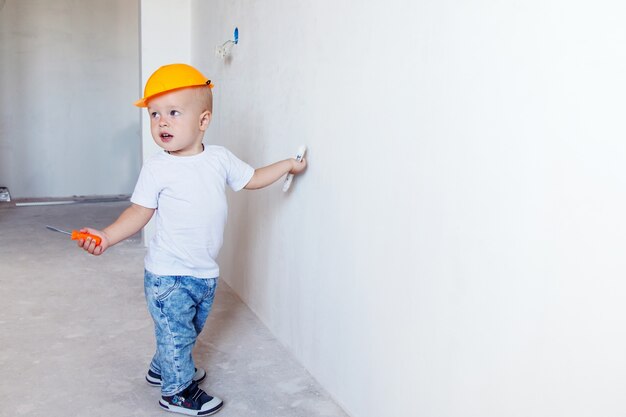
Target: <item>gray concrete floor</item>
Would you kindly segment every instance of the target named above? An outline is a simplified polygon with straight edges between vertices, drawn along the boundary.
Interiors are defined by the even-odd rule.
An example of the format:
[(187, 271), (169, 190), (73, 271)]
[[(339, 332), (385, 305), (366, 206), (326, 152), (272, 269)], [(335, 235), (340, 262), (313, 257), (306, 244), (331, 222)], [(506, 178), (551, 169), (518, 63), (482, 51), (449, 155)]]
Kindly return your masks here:
[[(144, 376), (155, 347), (152, 322), (146, 308), (143, 293), (143, 247), (136, 236), (112, 248), (100, 257), (91, 256), (78, 249), (69, 237), (46, 230), (44, 226), (48, 224), (69, 230), (87, 225), (102, 227), (110, 223), (127, 206), (127, 202), (89, 203), (58, 206), (16, 207), (0, 202), (0, 368), (0, 416), (13, 417), (99, 416), (114, 417), (175, 415), (161, 410), (158, 405), (159, 389), (146, 385)], [(217, 415), (224, 417), (237, 416), (287, 417), (346, 416), (321, 387), (273, 336), (222, 280), (212, 312), (194, 351), (196, 364), (207, 369), (208, 377), (200, 386), (225, 400), (225, 406)]]

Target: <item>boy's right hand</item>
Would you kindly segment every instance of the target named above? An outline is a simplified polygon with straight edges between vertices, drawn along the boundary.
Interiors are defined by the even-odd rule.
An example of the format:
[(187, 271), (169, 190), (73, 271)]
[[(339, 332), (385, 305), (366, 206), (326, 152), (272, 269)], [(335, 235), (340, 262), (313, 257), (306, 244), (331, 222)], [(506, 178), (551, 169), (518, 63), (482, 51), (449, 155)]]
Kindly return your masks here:
[(96, 245), (96, 241), (90, 238), (82, 239), (78, 239), (78, 246), (91, 254), (96, 256), (100, 255), (110, 246), (108, 237), (105, 233), (99, 230), (94, 229), (90, 228), (83, 228), (79, 231), (82, 232), (87, 233), (98, 236), (102, 239), (100, 245)]

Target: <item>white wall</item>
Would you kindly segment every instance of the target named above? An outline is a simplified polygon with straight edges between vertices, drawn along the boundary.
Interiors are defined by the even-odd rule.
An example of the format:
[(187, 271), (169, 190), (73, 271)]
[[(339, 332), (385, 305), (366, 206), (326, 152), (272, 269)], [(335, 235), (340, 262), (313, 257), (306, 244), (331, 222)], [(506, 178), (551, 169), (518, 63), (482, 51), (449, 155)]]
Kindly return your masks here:
[[(190, 27), (191, 21), (191, 5), (190, 0), (141, 0), (141, 90), (135, 100), (143, 97), (143, 90), (148, 79), (159, 67), (173, 63), (191, 63), (191, 31)], [(146, 110), (141, 109), (142, 129), (142, 160), (144, 161), (161, 150), (153, 141), (150, 131), (150, 120)], [(155, 232), (154, 218), (143, 230), (143, 239), (146, 246)]]
[[(626, 412), (626, 302), (625, 260), (626, 112), (626, 3), (615, 1), (530, 0), (525, 2), (461, 1), (265, 1), (192, 1), (192, 61), (215, 81), (215, 118), (207, 141), (224, 144), (257, 167), (291, 155), (300, 143), (308, 143), (310, 168), (285, 196), (277, 184), (267, 190), (234, 194), (222, 262), (222, 276), (353, 417), (407, 416), (486, 417), (623, 416)], [(214, 58), (213, 47), (229, 38), (236, 24), (242, 37), (229, 62)]]
[(62, 196), (124, 194), (131, 192), (140, 167), (139, 116), (131, 101), (136, 98), (139, 85), (138, 2), (119, 0), (96, 1), (46, 0), (7, 0), (0, 2), (0, 116), (0, 184), (10, 188), (13, 197), (57, 197)]

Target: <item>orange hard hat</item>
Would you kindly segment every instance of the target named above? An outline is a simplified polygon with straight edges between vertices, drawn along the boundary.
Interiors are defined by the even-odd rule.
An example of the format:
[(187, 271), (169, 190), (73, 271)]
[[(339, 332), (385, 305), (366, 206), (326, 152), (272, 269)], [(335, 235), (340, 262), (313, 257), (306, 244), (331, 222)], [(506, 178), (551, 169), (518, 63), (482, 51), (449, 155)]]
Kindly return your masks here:
[(190, 87), (208, 85), (211, 89), (214, 85), (199, 71), (190, 65), (178, 63), (163, 66), (158, 69), (151, 75), (146, 84), (144, 91), (144, 97), (134, 103), (138, 107), (147, 107), (148, 100), (160, 94), (174, 90)]

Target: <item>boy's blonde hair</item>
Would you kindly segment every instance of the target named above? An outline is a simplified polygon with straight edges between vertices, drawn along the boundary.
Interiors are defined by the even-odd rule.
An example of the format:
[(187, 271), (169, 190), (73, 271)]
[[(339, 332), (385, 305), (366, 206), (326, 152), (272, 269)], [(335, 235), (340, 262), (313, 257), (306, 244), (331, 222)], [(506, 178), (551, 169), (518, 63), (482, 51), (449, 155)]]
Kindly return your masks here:
[(208, 111), (212, 113), (213, 101), (212, 89), (208, 86), (197, 86), (195, 87), (191, 87), (194, 91), (196, 99), (201, 106), (203, 111)]

